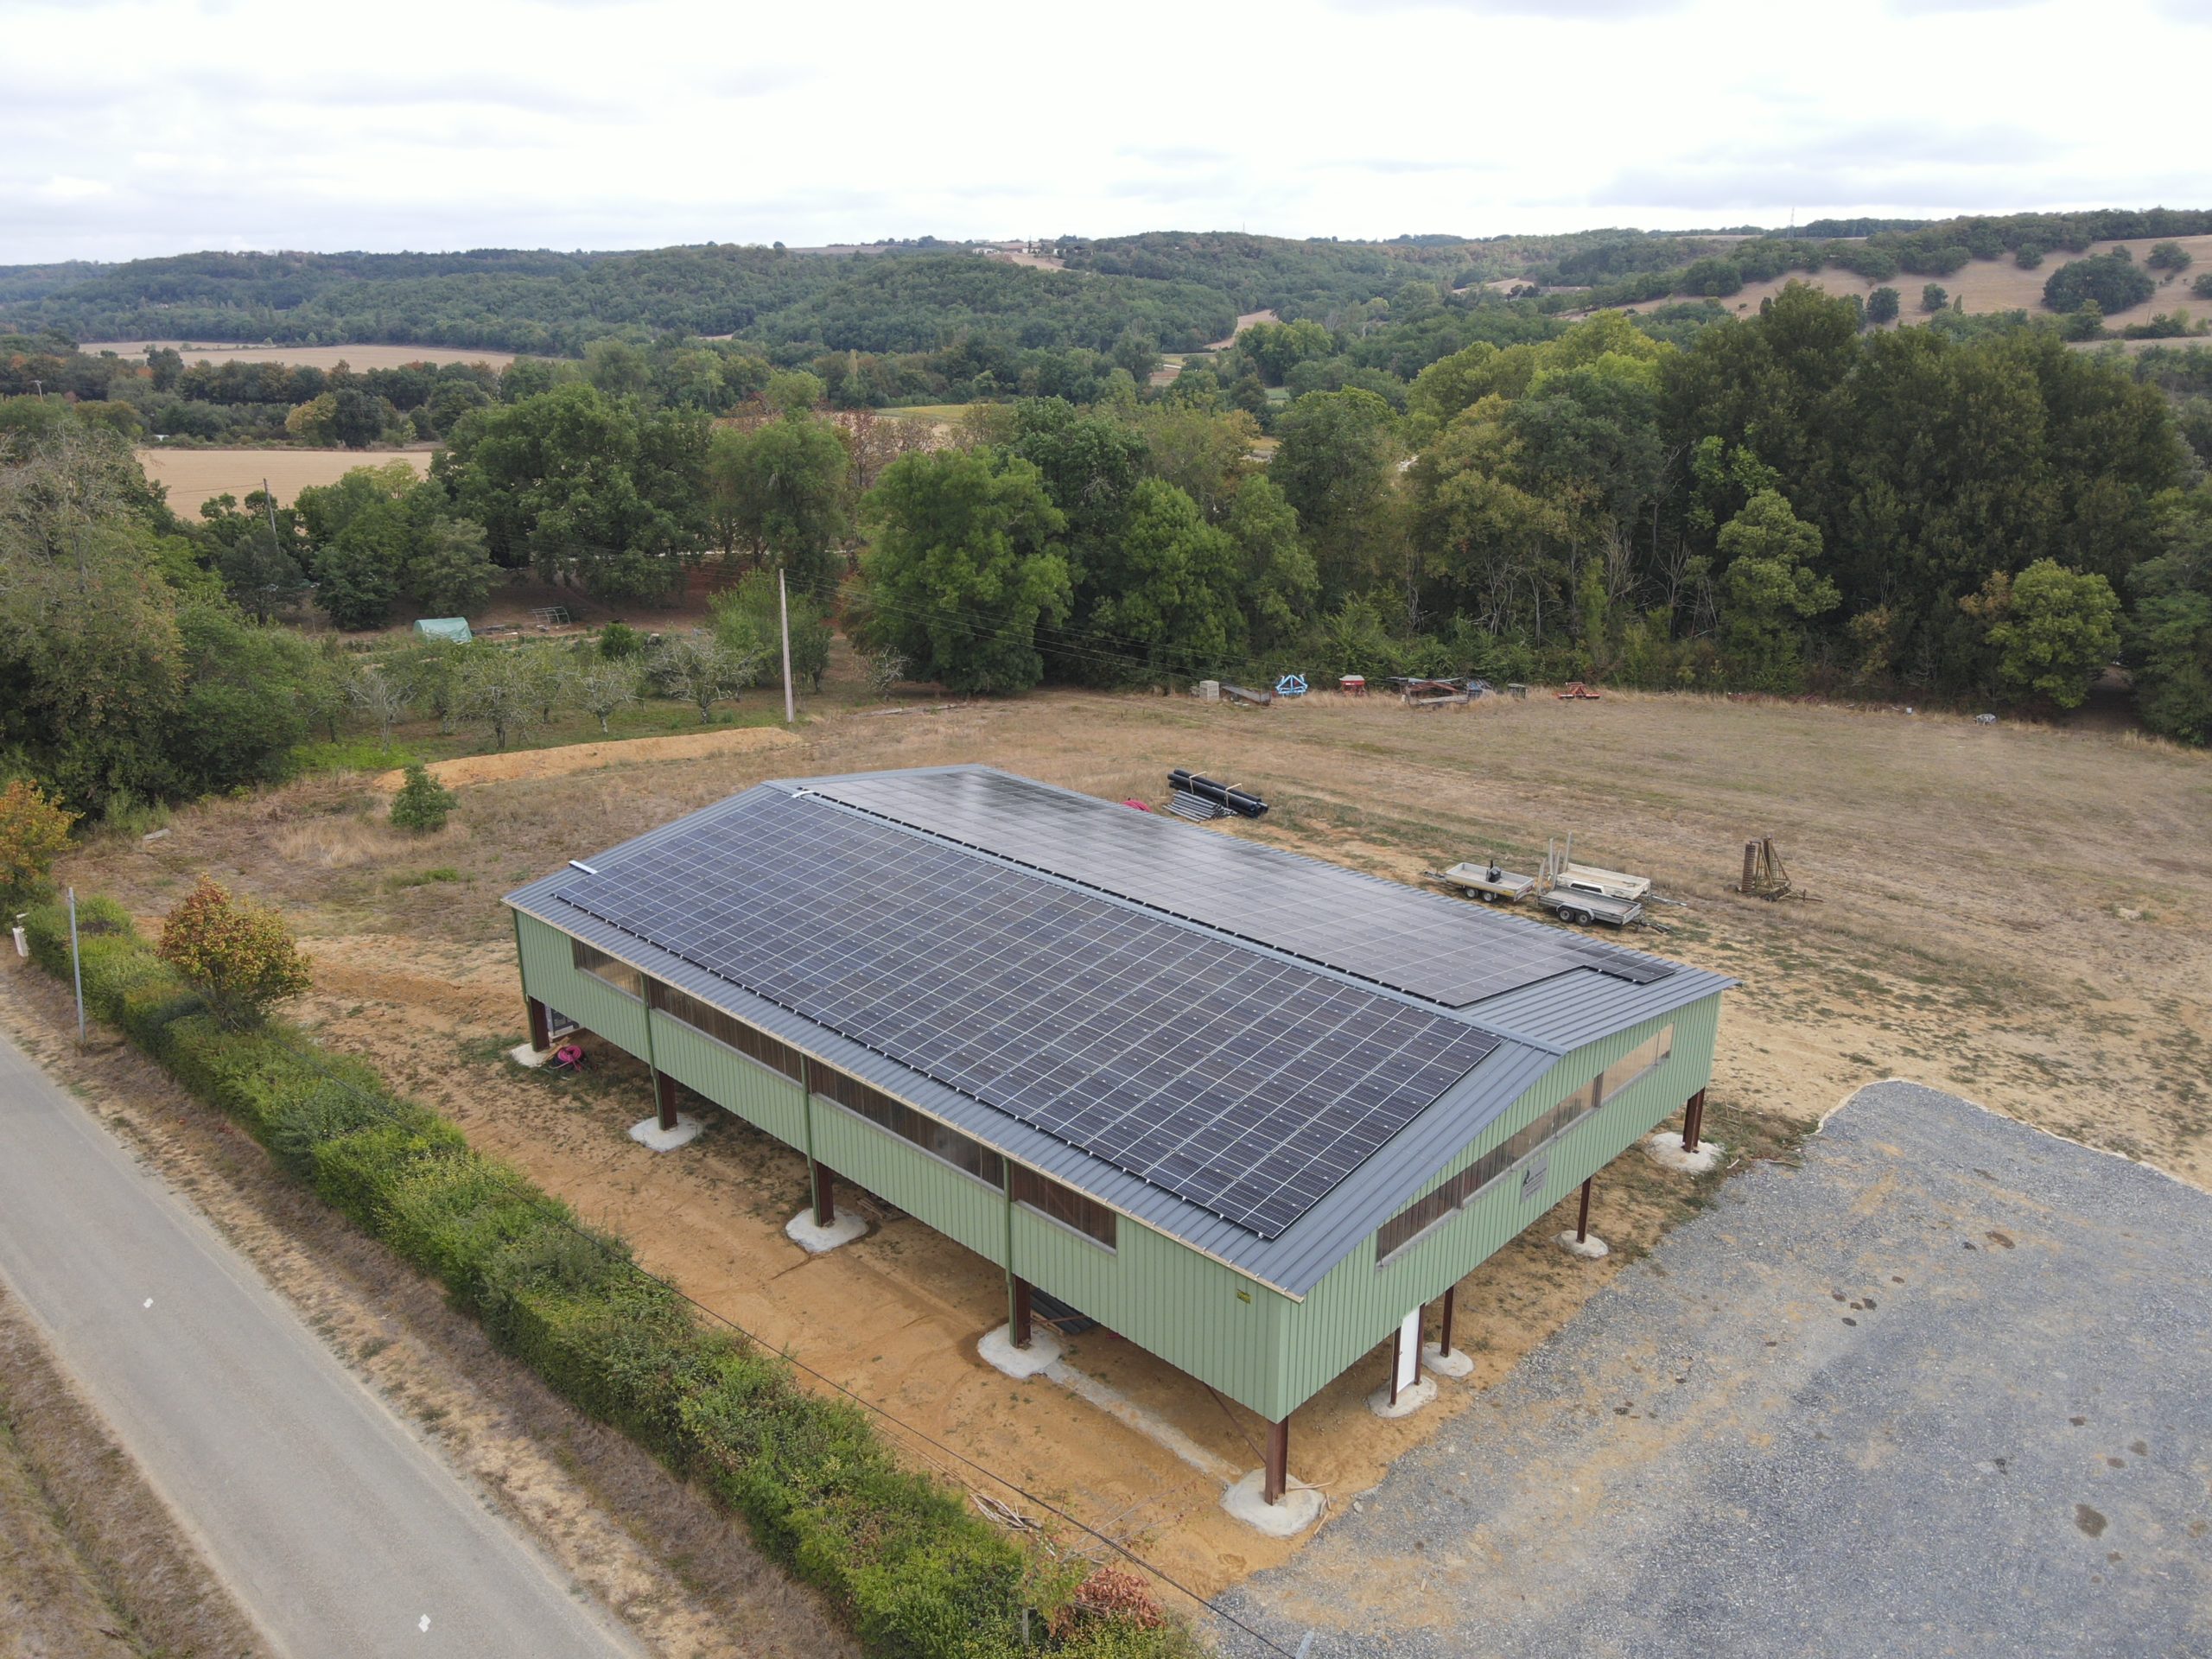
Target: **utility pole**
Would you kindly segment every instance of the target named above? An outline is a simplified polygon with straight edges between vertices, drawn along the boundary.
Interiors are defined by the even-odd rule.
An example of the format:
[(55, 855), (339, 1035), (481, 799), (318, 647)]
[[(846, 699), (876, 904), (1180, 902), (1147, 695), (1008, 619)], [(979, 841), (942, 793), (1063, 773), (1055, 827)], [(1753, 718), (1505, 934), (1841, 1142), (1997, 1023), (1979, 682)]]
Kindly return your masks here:
[(270, 491), (268, 480), (264, 475), (264, 503), (273, 538), (276, 539), (280, 549), (282, 544), (274, 513), (273, 494)]
[(73, 885), (67, 890), (67, 897), (73, 977), (78, 1020), (78, 1043), (80, 1049), (86, 1044), (86, 1026), (82, 988), (81, 961), (79, 948), (75, 893)]
[(795, 705), (791, 671), (787, 588), (785, 571), (779, 568), (779, 589), (783, 673), (787, 725), (795, 723)]

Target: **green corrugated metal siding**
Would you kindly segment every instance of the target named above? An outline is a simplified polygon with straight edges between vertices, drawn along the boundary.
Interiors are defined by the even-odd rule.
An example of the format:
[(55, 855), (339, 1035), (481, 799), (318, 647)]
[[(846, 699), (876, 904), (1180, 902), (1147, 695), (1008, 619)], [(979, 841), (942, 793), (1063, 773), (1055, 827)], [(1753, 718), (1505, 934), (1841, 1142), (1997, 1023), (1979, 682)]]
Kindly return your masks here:
[(1013, 1212), (1013, 1270), (1028, 1281), (1240, 1402), (1250, 1404), (1267, 1396), (1282, 1314), (1292, 1305), (1278, 1294), (1141, 1224), (1122, 1217), (1115, 1251), (1108, 1251), (1071, 1230), (1016, 1205)]
[(1271, 1419), (1287, 1413), (1385, 1339), (1414, 1307), (1434, 1299), (1541, 1217), (1554, 1205), (1672, 1113), (1709, 1081), (1719, 1004), (1718, 995), (1567, 1054), (1426, 1188), (1432, 1190), (1669, 1022), (1675, 1027), (1670, 1059), (1567, 1132), (1549, 1150), (1549, 1176), (1541, 1195), (1523, 1203), (1518, 1174), (1510, 1172), (1487, 1192), (1377, 1272), (1371, 1236), (1321, 1281), (1302, 1303), (1287, 1309), (1280, 1368), (1272, 1397), (1253, 1408)]
[(1001, 1192), (831, 1102), (817, 1096), (813, 1103), (814, 1156), (839, 1177), (848, 1178), (996, 1264), (1004, 1265), (1005, 1198)]
[(658, 1011), (652, 1014), (653, 1058), (659, 1069), (702, 1096), (791, 1147), (804, 1148), (805, 1131), (802, 1091), (798, 1084)]
[(530, 917), (517, 914), (521, 972), (525, 993), (644, 1060), (648, 1056), (644, 1005), (574, 968), (570, 937)]

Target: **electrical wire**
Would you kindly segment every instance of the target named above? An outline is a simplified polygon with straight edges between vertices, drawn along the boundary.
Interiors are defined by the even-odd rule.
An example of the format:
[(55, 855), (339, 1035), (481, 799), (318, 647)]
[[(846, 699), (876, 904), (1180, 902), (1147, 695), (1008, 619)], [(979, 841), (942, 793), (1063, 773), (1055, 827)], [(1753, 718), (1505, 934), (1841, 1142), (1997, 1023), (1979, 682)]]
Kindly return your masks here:
[[(760, 1351), (779, 1355), (784, 1361), (922, 1444), (969, 1468), (1097, 1541), (1211, 1615), (1287, 1659), (1298, 1659), (1289, 1649), (1121, 1542), (1009, 1478), (938, 1440), (800, 1358), (788, 1345), (772, 1344), (728, 1315), (703, 1303), (671, 1281), (652, 1273), (620, 1253), (618, 1238), (583, 1226), (563, 1212), (553, 1195), (521, 1181), (518, 1171), (514, 1179), (500, 1179), (499, 1185), (536, 1208), (540, 1215), (598, 1247), (610, 1262), (662, 1287), (715, 1325), (726, 1326)], [(318, 1049), (279, 1034), (281, 1045), (327, 1082), (365, 1102), (383, 1103), (329, 1065), (329, 1057)]]

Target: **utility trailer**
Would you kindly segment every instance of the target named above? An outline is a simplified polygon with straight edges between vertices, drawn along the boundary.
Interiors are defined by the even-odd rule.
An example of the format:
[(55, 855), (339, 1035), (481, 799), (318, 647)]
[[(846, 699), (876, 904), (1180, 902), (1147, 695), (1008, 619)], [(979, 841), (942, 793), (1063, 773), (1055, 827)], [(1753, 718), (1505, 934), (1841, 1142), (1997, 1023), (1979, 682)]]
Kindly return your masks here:
[(1599, 922), (1624, 928), (1643, 918), (1642, 899), (1651, 887), (1649, 879), (1572, 862), (1572, 836), (1568, 837), (1564, 849), (1548, 842), (1545, 863), (1536, 884), (1538, 902), (1570, 924), (1581, 925)]
[(1432, 879), (1462, 893), (1486, 903), (1516, 903), (1537, 887), (1536, 878), (1505, 871), (1495, 862), (1480, 863), (1462, 861), (1440, 872), (1432, 872)]

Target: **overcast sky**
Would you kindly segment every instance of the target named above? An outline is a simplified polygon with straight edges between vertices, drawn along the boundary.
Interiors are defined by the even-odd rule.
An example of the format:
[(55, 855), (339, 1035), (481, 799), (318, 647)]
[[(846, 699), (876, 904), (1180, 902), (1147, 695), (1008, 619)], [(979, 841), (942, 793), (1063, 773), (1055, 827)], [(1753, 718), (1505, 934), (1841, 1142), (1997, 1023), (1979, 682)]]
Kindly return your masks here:
[(1232, 228), (1287, 235), (1492, 234), (1618, 225), (1685, 227), (1865, 213), (1915, 214), (2117, 205), (2212, 206), (2203, 76), (2212, 62), (2212, 0), (1878, 0), (1814, 7), (1798, 0), (1114, 0), (1114, 4), (696, 3), (691, 0), (389, 0), (373, 6), (291, 0), (0, 0), (0, 264), (144, 256), (199, 249), (626, 248), (719, 240), (816, 244), (925, 234), (969, 238)]

